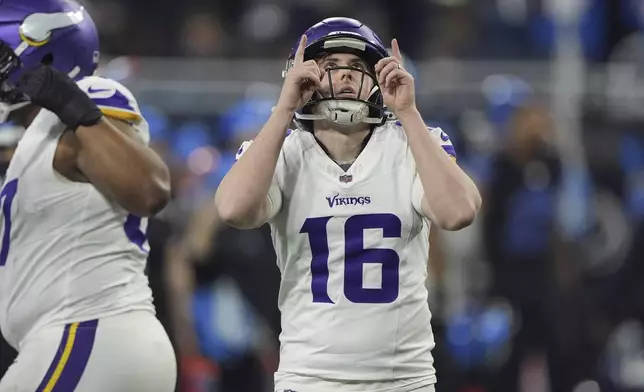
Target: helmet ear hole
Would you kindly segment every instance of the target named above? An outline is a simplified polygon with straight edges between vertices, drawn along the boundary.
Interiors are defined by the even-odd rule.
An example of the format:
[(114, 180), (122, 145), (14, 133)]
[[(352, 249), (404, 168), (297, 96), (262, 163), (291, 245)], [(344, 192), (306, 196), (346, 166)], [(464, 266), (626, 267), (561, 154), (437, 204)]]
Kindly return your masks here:
[(46, 53), (48, 54), (44, 55), (41, 61), (41, 63), (48, 66), (53, 64), (54, 58), (53, 54), (51, 53)]

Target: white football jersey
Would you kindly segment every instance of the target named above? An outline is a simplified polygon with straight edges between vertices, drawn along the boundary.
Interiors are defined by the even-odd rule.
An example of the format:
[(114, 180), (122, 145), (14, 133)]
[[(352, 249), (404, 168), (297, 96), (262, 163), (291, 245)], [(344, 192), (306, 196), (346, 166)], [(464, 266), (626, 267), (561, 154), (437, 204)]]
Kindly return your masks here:
[[(421, 377), (432, 383), (436, 381), (431, 352), (435, 344), (431, 326), (425, 283), (427, 275), (429, 221), (422, 216), (421, 203), (424, 192), (404, 130), (399, 124), (389, 123), (376, 129), (364, 149), (346, 173), (330, 159), (309, 132), (293, 130), (284, 142), (269, 195), (274, 210), (270, 222), (281, 278), (279, 301), (282, 323), (280, 362), (278, 374), (296, 374), (336, 380), (391, 380)], [(447, 134), (437, 128), (429, 130), (449, 155), (455, 155)], [(251, 144), (247, 141), (238, 152), (239, 157)]]
[[(20, 141), (10, 164), (0, 196), (1, 217), (0, 228), (0, 327), (8, 342), (17, 348), (25, 336), (43, 326), (69, 323), (99, 318), (132, 310), (154, 310), (151, 293), (144, 270), (148, 252), (146, 236), (147, 220), (130, 214), (115, 202), (107, 199), (92, 184), (72, 182), (54, 170), (53, 161), (59, 140), (65, 128), (56, 115), (42, 109)], [(132, 123), (145, 141), (150, 140), (147, 125), (131, 92), (117, 82), (99, 77), (89, 77), (79, 82), (79, 86), (91, 97), (106, 115)]]

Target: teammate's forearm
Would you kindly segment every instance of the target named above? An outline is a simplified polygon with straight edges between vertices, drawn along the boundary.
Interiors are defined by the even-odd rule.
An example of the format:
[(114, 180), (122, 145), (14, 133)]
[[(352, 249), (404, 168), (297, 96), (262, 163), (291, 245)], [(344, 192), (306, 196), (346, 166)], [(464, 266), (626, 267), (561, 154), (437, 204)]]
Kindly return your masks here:
[(78, 165), (82, 172), (100, 191), (113, 198), (126, 209), (134, 214), (144, 217), (153, 215), (165, 207), (170, 198), (170, 177), (168, 168), (158, 155), (149, 148), (133, 139), (118, 129), (106, 119), (102, 119), (98, 124), (90, 127), (78, 127), (76, 134), (81, 146), (78, 158)]
[(425, 193), (424, 195), (425, 201), (430, 208), (437, 224), (443, 228), (450, 230), (457, 230), (470, 224), (474, 219), (481, 205), (481, 199), (478, 189), (466, 173), (454, 162), (447, 155), (427, 130), (426, 126), (419, 112), (415, 110), (401, 115), (399, 119), (405, 130), (410, 146)]
[(238, 227), (243, 227), (253, 223), (266, 201), (280, 152), (284, 141), (287, 129), (293, 117), (293, 112), (276, 108), (266, 123), (247, 150), (233, 166), (224, 178), (218, 188), (215, 198), (217, 212), (225, 223)]

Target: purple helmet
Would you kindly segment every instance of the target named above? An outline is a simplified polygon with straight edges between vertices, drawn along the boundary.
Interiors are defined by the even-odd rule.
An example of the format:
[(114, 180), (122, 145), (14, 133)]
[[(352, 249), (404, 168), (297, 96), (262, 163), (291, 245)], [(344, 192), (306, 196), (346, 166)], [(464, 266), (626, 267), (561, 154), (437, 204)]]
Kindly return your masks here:
[[(98, 66), (99, 54), (99, 44), (98, 35), (94, 22), (84, 8), (72, 0), (0, 0), (0, 97), (9, 90), (22, 74), (35, 68), (41, 64), (46, 63), (78, 80), (93, 74)], [(14, 110), (25, 105), (25, 102), (1, 102), (5, 107), (0, 109), (0, 122), (3, 122), (3, 112)]]
[[(295, 115), (295, 121), (299, 127), (305, 130), (312, 131), (312, 121), (326, 119), (342, 125), (365, 123), (380, 125), (391, 115), (387, 112), (383, 104), (382, 95), (373, 69), (378, 61), (389, 56), (387, 50), (382, 41), (374, 31), (364, 24), (354, 19), (341, 17), (333, 17), (324, 20), (314, 25), (305, 32), (307, 43), (304, 54), (304, 61), (315, 59), (329, 53), (352, 53), (364, 60), (372, 68), (367, 70), (351, 69), (362, 72), (362, 79), (355, 98), (345, 97), (336, 97), (332, 87), (330, 96), (324, 97), (318, 91)], [(365, 78), (370, 78), (373, 82), (373, 87), (365, 101), (360, 98)], [(299, 39), (291, 51), (283, 75), (292, 67), (299, 43)], [(327, 76), (331, 81), (331, 72), (336, 70), (350, 68), (338, 66), (326, 69)]]

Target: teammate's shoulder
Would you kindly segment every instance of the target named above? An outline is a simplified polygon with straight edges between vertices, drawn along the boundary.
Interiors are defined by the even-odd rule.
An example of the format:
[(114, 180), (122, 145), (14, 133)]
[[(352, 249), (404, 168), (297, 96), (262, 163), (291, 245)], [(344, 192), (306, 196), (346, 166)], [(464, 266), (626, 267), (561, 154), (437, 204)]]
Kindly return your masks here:
[(130, 90), (122, 84), (112, 79), (98, 76), (89, 76), (77, 82), (78, 86), (93, 100), (105, 115), (111, 117), (128, 122), (137, 123), (141, 121), (143, 117), (140, 110), (138, 102)]
[(118, 89), (121, 91), (125, 91), (127, 94), (132, 95), (129, 89), (119, 82), (113, 79), (97, 75), (93, 75), (91, 76), (87, 76), (77, 81), (77, 83), (83, 90), (87, 91), (91, 86), (94, 90), (97, 89)]
[[(285, 136), (285, 140), (282, 149), (289, 148), (289, 147), (297, 137), (296, 134), (301, 131), (294, 129), (296, 130), (288, 129)], [(253, 139), (247, 141), (243, 141), (237, 152), (235, 160), (238, 160), (247, 150), (249, 146), (253, 143)]]

